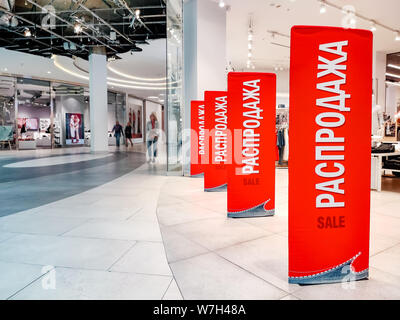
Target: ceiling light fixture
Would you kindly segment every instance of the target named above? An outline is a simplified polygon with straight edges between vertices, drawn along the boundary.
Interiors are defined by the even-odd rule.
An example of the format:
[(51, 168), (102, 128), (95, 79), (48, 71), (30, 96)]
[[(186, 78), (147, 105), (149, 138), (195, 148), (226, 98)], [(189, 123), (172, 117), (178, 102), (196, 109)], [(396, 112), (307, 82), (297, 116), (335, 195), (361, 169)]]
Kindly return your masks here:
[(325, 1), (321, 1), (320, 8), (320, 14), (322, 14), (326, 13), (327, 10), (326, 5), (324, 2)]
[(399, 69), (400, 71), (400, 66), (392, 64), (388, 64), (387, 67), (396, 68), (394, 69)]
[(376, 25), (376, 24), (373, 20), (371, 24), (370, 31), (372, 31), (373, 32), (377, 30)]
[(135, 12), (136, 19), (139, 19), (140, 18), (140, 14), (142, 12), (138, 9), (136, 9)]
[(76, 34), (80, 34), (83, 30), (82, 25), (80, 23), (76, 22), (74, 25), (74, 31)]
[(27, 37), (31, 37), (32, 35), (32, 34), (29, 28), (25, 28), (24, 32), (24, 36)]
[(395, 39), (396, 41), (400, 41), (400, 33), (398, 30), (396, 33)]
[(386, 73), (386, 76), (398, 78), (400, 78), (400, 75), (398, 75), (390, 73)]
[(219, 7), (221, 8), (225, 7), (225, 2), (223, 0), (219, 0)]

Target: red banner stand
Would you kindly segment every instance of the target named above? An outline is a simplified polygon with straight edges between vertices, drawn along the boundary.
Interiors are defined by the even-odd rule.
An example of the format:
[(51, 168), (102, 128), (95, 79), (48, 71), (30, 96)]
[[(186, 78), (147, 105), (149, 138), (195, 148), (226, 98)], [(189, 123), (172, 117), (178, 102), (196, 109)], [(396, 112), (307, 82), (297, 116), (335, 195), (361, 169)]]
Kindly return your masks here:
[(230, 132), (233, 136), (233, 161), (228, 167), (228, 217), (240, 218), (245, 217), (268, 216), (274, 215), (275, 201), (275, 155), (276, 143), (275, 130), (276, 98), (276, 74), (262, 73), (245, 73), (233, 72), (228, 74), (228, 102), (229, 108), (228, 115)]
[(227, 116), (228, 108), (226, 91), (205, 91), (205, 127), (207, 134), (209, 146), (208, 163), (204, 167), (204, 191), (211, 192), (215, 192), (226, 191), (227, 181), (227, 164), (230, 160), (229, 151), (230, 142), (227, 130)]
[(206, 148), (205, 123), (205, 106), (204, 101), (191, 101), (191, 152), (190, 175), (193, 177), (201, 176), (203, 172), (204, 159), (208, 150)]
[(289, 180), (289, 282), (300, 284), (330, 283), (364, 279), (368, 277), (369, 253), (371, 145), (372, 65), (372, 32), (365, 30), (347, 29), (328, 27), (295, 26), (291, 30), (290, 110), (289, 139), (290, 143)]

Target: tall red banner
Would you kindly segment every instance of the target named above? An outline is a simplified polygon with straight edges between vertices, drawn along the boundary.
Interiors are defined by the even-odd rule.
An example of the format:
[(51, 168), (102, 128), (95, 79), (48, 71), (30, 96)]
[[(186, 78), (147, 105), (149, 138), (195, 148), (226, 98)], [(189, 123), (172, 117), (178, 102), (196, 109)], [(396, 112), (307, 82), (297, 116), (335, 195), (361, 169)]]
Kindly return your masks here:
[(289, 149), (290, 158), (289, 165), (289, 282), (303, 284), (325, 283), (364, 279), (368, 277), (369, 248), (370, 198), (370, 178), (372, 75), (372, 32), (345, 28), (297, 26), (292, 28), (291, 37)]
[(191, 153), (190, 176), (196, 176), (201, 175), (203, 172), (204, 158), (205, 160), (207, 150), (206, 148), (205, 125), (205, 106), (204, 101), (191, 101)]
[(228, 74), (228, 126), (233, 137), (233, 160), (228, 169), (228, 217), (249, 217), (274, 215), (275, 199), (275, 166), (276, 148), (275, 125), (276, 103), (276, 74), (260, 73), (243, 73), (233, 72)]
[(204, 167), (204, 190), (209, 192), (224, 191), (226, 190), (227, 180), (227, 165), (230, 161), (230, 140), (227, 128), (227, 113), (228, 109), (227, 96), (227, 92), (223, 91), (205, 91), (205, 126), (207, 138), (209, 145), (209, 154), (208, 163)]

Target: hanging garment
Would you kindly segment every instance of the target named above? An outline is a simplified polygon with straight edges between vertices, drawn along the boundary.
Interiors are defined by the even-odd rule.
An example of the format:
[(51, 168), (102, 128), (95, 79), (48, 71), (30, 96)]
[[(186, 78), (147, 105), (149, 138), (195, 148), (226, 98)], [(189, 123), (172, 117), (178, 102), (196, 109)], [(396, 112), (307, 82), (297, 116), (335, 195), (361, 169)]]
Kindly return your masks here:
[(289, 141), (288, 130), (286, 127), (284, 130), (284, 135), (285, 145), (284, 149), (283, 158), (284, 161), (288, 161), (289, 159)]

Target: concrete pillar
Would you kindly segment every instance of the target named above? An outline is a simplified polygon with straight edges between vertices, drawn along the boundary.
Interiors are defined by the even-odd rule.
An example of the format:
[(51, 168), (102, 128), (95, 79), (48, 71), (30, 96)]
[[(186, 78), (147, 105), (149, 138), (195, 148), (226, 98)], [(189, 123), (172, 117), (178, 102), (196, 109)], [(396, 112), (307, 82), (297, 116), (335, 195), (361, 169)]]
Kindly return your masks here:
[(107, 61), (104, 48), (97, 48), (89, 55), (89, 74), (90, 78), (89, 80), (90, 102), (90, 114), (91, 152), (108, 152), (108, 121), (107, 98)]
[(186, 176), (189, 172), (190, 156), (190, 134), (187, 133), (190, 128), (190, 101), (204, 99), (204, 90), (227, 90), (226, 71), (227, 64), (226, 51), (226, 9), (219, 7), (217, 2), (200, 0), (187, 0), (184, 3), (184, 81), (185, 98), (184, 105), (184, 126), (185, 132), (183, 137), (184, 173)]

